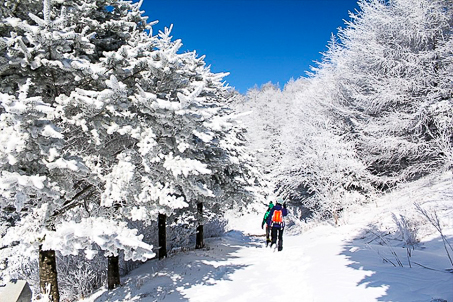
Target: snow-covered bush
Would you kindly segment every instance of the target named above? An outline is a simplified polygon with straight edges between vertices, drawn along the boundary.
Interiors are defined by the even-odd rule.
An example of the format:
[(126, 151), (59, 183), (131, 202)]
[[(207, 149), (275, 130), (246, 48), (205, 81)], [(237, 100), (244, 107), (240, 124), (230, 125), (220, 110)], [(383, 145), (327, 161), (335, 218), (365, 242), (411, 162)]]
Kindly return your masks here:
[(86, 297), (95, 290), (106, 284), (107, 277), (105, 273), (107, 269), (107, 262), (105, 258), (99, 254), (88, 261), (83, 253), (79, 253), (78, 255), (58, 256), (58, 277), (61, 300), (73, 301)]
[(441, 237), (441, 238), (443, 242), (446, 253), (452, 266), (453, 266), (453, 259), (451, 254), (449, 253), (452, 252), (453, 254), (453, 247), (451, 243), (449, 241), (444, 233), (444, 228), (441, 222), (441, 220), (437, 212), (437, 211), (432, 209), (428, 210), (424, 208), (419, 204), (415, 202), (415, 206), (419, 214), (420, 214), (434, 227)]
[(392, 212), (392, 217), (397, 227), (400, 237), (403, 242), (405, 247), (414, 249), (412, 248), (419, 243), (418, 232), (419, 225), (416, 221), (409, 219), (403, 215), (400, 214), (399, 217)]
[(227, 220), (221, 217), (218, 217), (218, 218), (211, 220), (204, 225), (205, 229), (204, 230), (204, 234), (206, 238), (217, 237), (218, 237), (222, 236), (225, 232), (227, 224)]

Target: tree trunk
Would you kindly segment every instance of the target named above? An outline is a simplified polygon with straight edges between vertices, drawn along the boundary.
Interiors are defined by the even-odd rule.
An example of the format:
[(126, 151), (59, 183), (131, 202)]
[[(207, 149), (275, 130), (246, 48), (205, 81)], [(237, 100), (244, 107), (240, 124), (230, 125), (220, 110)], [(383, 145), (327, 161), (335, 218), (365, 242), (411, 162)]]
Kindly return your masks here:
[(198, 223), (196, 235), (196, 249), (200, 249), (204, 247), (203, 232), (203, 226), (202, 222), (203, 218), (203, 204), (198, 202), (197, 207), (198, 219)]
[(167, 257), (167, 253), (166, 244), (167, 244), (166, 239), (166, 215), (164, 214), (160, 214), (159, 212), (158, 219), (158, 237), (159, 249), (158, 253), (159, 259), (163, 259), (163, 258)]
[(108, 289), (111, 290), (120, 285), (119, 264), (119, 256), (108, 256)]
[(39, 246), (39, 268), (40, 288), (42, 293), (46, 293), (47, 286), (50, 286), (50, 298), (52, 302), (59, 302), (60, 299), (58, 286), (56, 260), (55, 251), (53, 250), (46, 251), (42, 250), (42, 246)]

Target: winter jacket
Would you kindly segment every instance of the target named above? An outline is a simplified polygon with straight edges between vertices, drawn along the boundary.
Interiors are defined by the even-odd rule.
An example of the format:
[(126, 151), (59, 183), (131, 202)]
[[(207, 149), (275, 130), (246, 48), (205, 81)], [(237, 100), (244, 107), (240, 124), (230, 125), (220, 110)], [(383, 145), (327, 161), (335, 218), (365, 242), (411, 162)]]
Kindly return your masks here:
[(265, 214), (264, 215), (262, 223), (262, 227), (261, 225), (262, 229), (267, 222), (268, 217), (271, 211), (274, 206), (275, 205), (271, 202), (270, 201), (269, 206)]
[(277, 223), (272, 224), (272, 218), (275, 210), (282, 210), (282, 215), (283, 217), (287, 216), (288, 213), (286, 208), (284, 207), (279, 203), (277, 203), (272, 209), (269, 214), (267, 218), (267, 225), (278, 229), (281, 229), (285, 227), (284, 220), (281, 224)]

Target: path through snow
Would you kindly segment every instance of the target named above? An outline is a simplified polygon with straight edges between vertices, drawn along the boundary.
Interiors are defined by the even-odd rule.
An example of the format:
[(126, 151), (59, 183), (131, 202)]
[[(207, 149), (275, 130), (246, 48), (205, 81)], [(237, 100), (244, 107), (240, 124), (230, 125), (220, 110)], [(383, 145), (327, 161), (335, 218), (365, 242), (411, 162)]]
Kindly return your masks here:
[[(222, 237), (207, 239), (207, 249), (182, 252), (162, 261), (155, 260), (149, 261), (122, 279), (123, 286), (110, 292), (102, 290), (84, 301), (161, 301), (220, 302), (289, 301), (343, 302), (392, 301), (429, 302), (439, 298), (453, 302), (453, 274), (444, 271), (451, 266), (440, 239), (436, 236), (426, 237), (423, 243), (413, 251), (410, 268), (406, 256), (406, 249), (394, 238), (387, 237), (390, 245), (383, 244), (377, 232), (386, 236), (385, 230), (391, 223), (391, 213), (412, 214), (406, 211), (415, 199), (413, 194), (401, 192), (380, 201), (380, 205), (370, 204), (356, 213), (343, 218), (348, 221), (341, 226), (324, 225), (315, 227), (297, 236), (284, 235), (284, 248), (281, 253), (264, 247), (264, 238), (244, 235), (264, 233), (259, 227), (261, 217), (256, 215), (245, 216), (231, 220), (232, 230)], [(437, 192), (446, 192), (441, 186), (433, 187), (429, 184), (428, 191), (420, 195), (428, 197), (419, 202), (435, 201), (444, 213), (443, 220), (452, 216), (451, 198), (436, 197)], [(451, 175), (439, 184), (451, 193)], [(403, 267), (391, 265), (397, 261), (392, 251), (396, 253)], [(446, 221), (449, 228), (446, 233), (452, 236), (452, 221)], [(423, 268), (415, 263), (430, 267), (431, 270)], [(417, 184), (420, 191), (423, 186)]]
[[(428, 301), (439, 296), (452, 302), (453, 296), (451, 286), (453, 279), (450, 274), (427, 270), (422, 268), (394, 267), (388, 263), (382, 263), (377, 254), (363, 244), (353, 243), (339, 235), (346, 231), (325, 225), (300, 236), (285, 236), (284, 251), (278, 253), (273, 249), (263, 247), (262, 238), (248, 237), (237, 231), (231, 231), (224, 237), (207, 240), (208, 249), (191, 251), (178, 254), (162, 261), (151, 260), (123, 279), (124, 286), (111, 292), (102, 291), (90, 299), (98, 302), (105, 301), (189, 301), (193, 302), (234, 301), (266, 301), (272, 296), (281, 301)], [(355, 230), (349, 228), (346, 232), (354, 237)]]

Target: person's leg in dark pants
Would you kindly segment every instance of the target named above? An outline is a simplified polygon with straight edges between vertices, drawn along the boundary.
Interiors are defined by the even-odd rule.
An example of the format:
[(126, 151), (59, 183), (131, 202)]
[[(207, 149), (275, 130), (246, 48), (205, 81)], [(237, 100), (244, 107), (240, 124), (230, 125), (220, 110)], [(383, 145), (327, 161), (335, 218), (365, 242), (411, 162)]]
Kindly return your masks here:
[(266, 225), (266, 247), (271, 243), (270, 232), (271, 229), (270, 226)]
[(272, 245), (276, 244), (277, 240), (277, 229), (276, 227), (272, 227), (271, 232), (271, 248), (272, 246)]
[(279, 229), (278, 232), (278, 251), (281, 251), (283, 247), (283, 229)]

